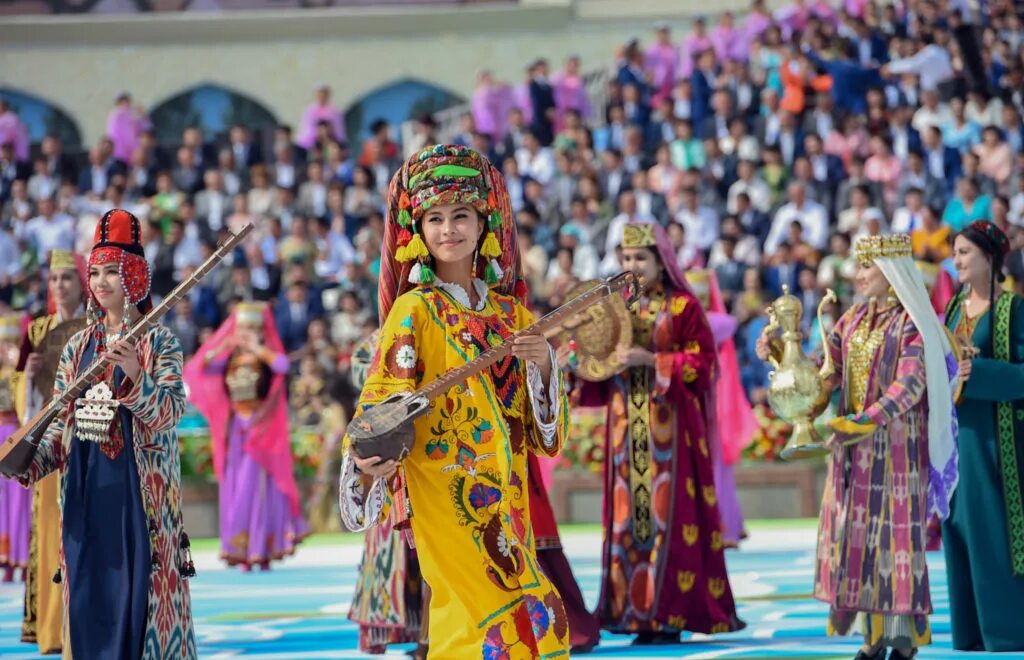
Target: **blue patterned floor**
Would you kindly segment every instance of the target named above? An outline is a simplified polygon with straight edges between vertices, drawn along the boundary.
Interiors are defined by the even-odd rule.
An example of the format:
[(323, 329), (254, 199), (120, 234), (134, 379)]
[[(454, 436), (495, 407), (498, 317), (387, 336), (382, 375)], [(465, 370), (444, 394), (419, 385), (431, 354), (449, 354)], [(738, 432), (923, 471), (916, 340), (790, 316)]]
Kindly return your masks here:
[[(193, 603), (200, 654), (203, 658), (222, 659), (241, 656), (271, 660), (371, 657), (356, 652), (357, 629), (344, 618), (353, 590), (353, 577), (360, 548), (350, 544), (334, 547), (309, 547), (270, 573), (245, 574), (220, 567), (212, 552), (196, 556), (200, 576), (193, 581)], [(607, 635), (592, 656), (604, 660), (623, 658), (685, 658), (689, 660), (811, 658), (853, 658), (859, 643), (853, 639), (828, 639), (823, 635), (826, 607), (808, 597), (812, 583), (813, 528), (781, 529), (754, 526), (754, 534), (743, 550), (727, 555), (733, 588), (739, 600), (740, 615), (749, 625), (744, 631), (709, 639), (698, 635), (685, 640), (683, 645), (640, 649), (629, 646), (629, 637)], [(929, 562), (936, 615), (932, 618), (935, 643), (918, 656), (923, 660), (995, 658), (1024, 658), (1024, 654), (964, 654), (950, 651), (948, 600), (943, 557), (936, 553)], [(0, 658), (15, 660), (37, 659), (32, 646), (18, 644), (21, 612), (21, 585), (0, 585)], [(568, 533), (563, 541), (589, 604), (596, 600), (599, 572), (597, 533)], [(403, 648), (396, 648), (387, 657), (403, 657)]]

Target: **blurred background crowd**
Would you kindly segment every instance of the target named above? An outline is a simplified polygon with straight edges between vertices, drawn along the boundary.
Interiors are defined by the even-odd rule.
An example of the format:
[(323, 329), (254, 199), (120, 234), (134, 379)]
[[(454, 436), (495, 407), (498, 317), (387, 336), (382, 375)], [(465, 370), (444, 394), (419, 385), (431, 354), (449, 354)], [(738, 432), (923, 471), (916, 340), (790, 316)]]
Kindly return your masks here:
[(97, 218), (111, 207), (125, 207), (144, 220), (144, 240), (158, 298), (190, 275), (225, 234), (252, 222), (257, 229), (247, 244), (181, 301), (166, 320), (190, 355), (240, 300), (268, 300), (294, 367), (291, 402), (299, 421), (315, 423), (329, 400), (351, 401), (347, 372), (353, 349), (377, 327), (376, 288), (387, 183), (406, 155), (437, 141), (461, 142), (487, 154), (506, 176), (518, 224), (526, 277), (537, 308), (557, 307), (577, 282), (618, 272), (615, 246), (629, 220), (654, 219), (667, 227), (684, 269), (713, 269), (729, 312), (740, 322), (737, 343), (745, 388), (754, 403), (762, 401), (766, 370), (752, 353), (767, 304), (786, 287), (803, 300), (810, 347), (817, 343), (815, 308), (825, 288), (834, 288), (842, 300), (831, 316), (852, 299), (853, 247), (860, 236), (892, 231), (908, 232), (929, 283), (949, 291), (950, 235), (975, 218), (991, 219), (1012, 237), (1014, 250), (1008, 261), (1012, 281), (1024, 284), (1024, 8), (1008, 0), (966, 3), (949, 0), (905, 0), (896, 2), (799, 0), (771, 12), (758, 0), (744, 14), (698, 18), (683, 29), (666, 23), (613, 50), (604, 62), (523, 62), (525, 77), (513, 85), (480, 71), (471, 103), (454, 118), (414, 117), (409, 131), (379, 119), (366, 135), (350, 136), (328, 85), (317, 85), (305, 114), (268, 132), (237, 122), (219, 136), (186, 126), (175, 144), (157, 140), (160, 129), (126, 91), (113, 102), (105, 136), (85, 153), (67, 153), (54, 133), (32, 144), (14, 105), (0, 99), (0, 305), (34, 314), (45, 309), (45, 264), (53, 248), (88, 249)]

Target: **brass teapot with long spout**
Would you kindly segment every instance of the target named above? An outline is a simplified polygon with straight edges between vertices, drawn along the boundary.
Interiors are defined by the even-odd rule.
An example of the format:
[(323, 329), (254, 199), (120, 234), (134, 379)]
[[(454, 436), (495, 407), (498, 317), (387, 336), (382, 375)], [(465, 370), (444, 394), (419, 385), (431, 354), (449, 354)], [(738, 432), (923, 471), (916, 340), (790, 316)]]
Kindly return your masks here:
[(820, 369), (800, 348), (803, 337), (799, 327), (802, 316), (802, 304), (798, 298), (790, 294), (788, 286), (783, 285), (783, 295), (771, 303), (767, 311), (769, 323), (763, 331), (769, 342), (768, 362), (775, 368), (769, 375), (770, 382), (767, 397), (770, 406), (781, 419), (793, 425), (792, 436), (780, 454), (783, 459), (808, 458), (825, 452), (823, 439), (814, 427), (813, 422), (828, 406), (832, 391), (829, 382), (834, 370), (823, 320), (824, 306), (837, 300), (835, 293), (829, 288), (818, 305), (817, 314), (824, 347), (824, 362)]

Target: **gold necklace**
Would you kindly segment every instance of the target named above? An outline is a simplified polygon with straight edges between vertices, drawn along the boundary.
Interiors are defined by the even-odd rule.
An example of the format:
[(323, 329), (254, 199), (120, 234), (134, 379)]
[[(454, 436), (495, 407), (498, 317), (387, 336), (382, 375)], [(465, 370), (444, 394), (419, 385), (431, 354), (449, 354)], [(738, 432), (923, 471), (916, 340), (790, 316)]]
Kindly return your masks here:
[(885, 338), (885, 330), (888, 324), (888, 320), (884, 320), (876, 327), (872, 328), (874, 318), (894, 308), (889, 308), (880, 312), (875, 315), (867, 314), (863, 316), (851, 336), (845, 361), (847, 365), (847, 381), (850, 393), (849, 400), (852, 407), (858, 412), (862, 412), (864, 408), (870, 379), (876, 356)]

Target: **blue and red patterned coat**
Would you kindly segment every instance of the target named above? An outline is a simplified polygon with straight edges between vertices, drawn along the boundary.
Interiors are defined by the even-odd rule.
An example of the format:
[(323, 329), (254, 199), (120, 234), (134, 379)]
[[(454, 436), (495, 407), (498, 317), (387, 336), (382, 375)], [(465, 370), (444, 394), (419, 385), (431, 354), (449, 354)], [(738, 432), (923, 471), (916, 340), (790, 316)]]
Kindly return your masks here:
[[(175, 429), (185, 410), (186, 399), (182, 377), (182, 351), (177, 338), (165, 326), (155, 325), (137, 344), (143, 374), (120, 401), (132, 414), (136, 465), (142, 490), (141, 495), (148, 522), (150, 541), (156, 559), (152, 567), (143, 655), (146, 660), (197, 659), (188, 583), (179, 572), (188, 560), (181, 510), (181, 478), (179, 446)], [(57, 470), (62, 474), (60, 508), (63, 516), (65, 495), (64, 476), (67, 470), (71, 435), (67, 420), (70, 410), (52, 423), (42, 438), (30, 469), (20, 479), (26, 486)], [(75, 377), (94, 325), (73, 336), (62, 352), (54, 387), (54, 396), (62, 394)], [(68, 580), (63, 580), (65, 610), (69, 602)], [(60, 559), (62, 573), (67, 571), (62, 547)]]

